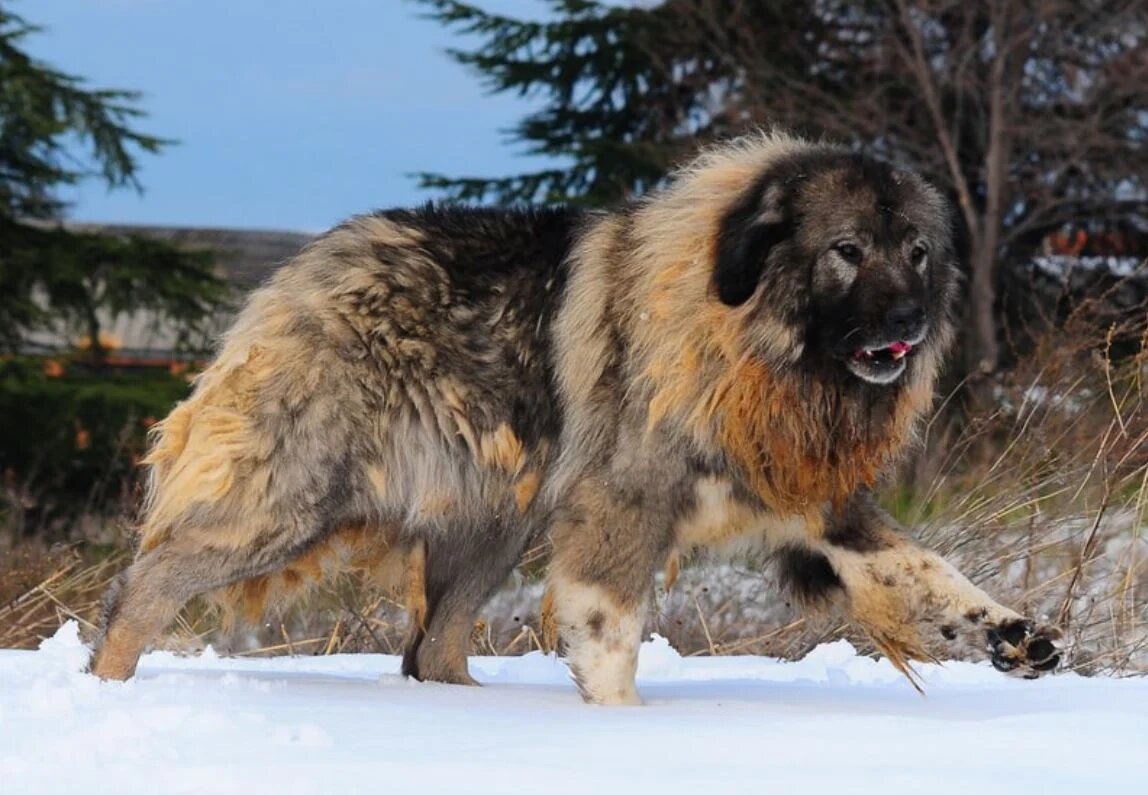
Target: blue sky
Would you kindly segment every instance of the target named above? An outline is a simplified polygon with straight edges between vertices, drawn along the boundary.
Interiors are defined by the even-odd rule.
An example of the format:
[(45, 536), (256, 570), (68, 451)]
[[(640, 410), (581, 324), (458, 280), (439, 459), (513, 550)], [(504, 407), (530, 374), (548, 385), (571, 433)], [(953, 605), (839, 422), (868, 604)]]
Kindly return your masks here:
[[(140, 176), (146, 192), (141, 196), (129, 189), (109, 193), (99, 181), (87, 182), (65, 196), (74, 203), (70, 216), (78, 220), (320, 230), (357, 211), (416, 203), (431, 197), (405, 175), (419, 169), (457, 175), (501, 175), (531, 168), (502, 132), (532, 106), (526, 99), (487, 95), (477, 79), (442, 53), (461, 40), (435, 23), (418, 17), (419, 6), (400, 0), (14, 0), (7, 7), (47, 30), (25, 41), (25, 48), (36, 58), (89, 79), (89, 86), (142, 90), (143, 130), (181, 142), (158, 156), (144, 156)], [(546, 6), (537, 0), (481, 0), (487, 9), (522, 16), (542, 14)]]

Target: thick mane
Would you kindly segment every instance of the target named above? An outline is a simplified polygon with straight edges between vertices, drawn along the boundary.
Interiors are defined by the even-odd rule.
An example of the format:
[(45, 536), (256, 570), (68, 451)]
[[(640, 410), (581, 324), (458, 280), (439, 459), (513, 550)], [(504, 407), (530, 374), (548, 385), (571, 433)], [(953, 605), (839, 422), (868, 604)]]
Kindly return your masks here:
[(669, 418), (681, 422), (703, 447), (715, 438), (761, 500), (773, 509), (785, 514), (817, 511), (825, 502), (840, 503), (859, 488), (872, 486), (914, 438), (918, 421), (931, 404), (936, 366), (930, 361), (918, 361), (909, 380), (900, 386), (880, 388), (811, 376), (792, 366), (777, 366), (730, 344), (736, 339), (727, 325), (699, 319), (712, 314), (708, 311), (698, 313), (688, 333), (678, 337), (665, 336), (644, 374), (651, 384), (648, 429)]
[(704, 449), (716, 440), (764, 503), (782, 513), (808, 513), (828, 502), (839, 503), (860, 487), (871, 486), (913, 439), (917, 421), (930, 405), (944, 331), (934, 348), (920, 353), (900, 385), (880, 387), (811, 375), (798, 366), (804, 347), (804, 332), (769, 307), (770, 295), (730, 309), (713, 294), (712, 275), (721, 220), (747, 187), (771, 164), (794, 153), (829, 148), (777, 134), (761, 134), (708, 151), (678, 173), (674, 183), (645, 202), (631, 219), (632, 260), (637, 286), (629, 313), (637, 387), (630, 394), (648, 399), (648, 431), (664, 421), (679, 421)]
[(828, 502), (838, 507), (859, 488), (871, 487), (913, 439), (918, 420), (933, 401), (932, 377), (919, 377), (897, 388), (894, 396), (870, 399), (871, 388), (851, 389), (822, 379), (775, 372), (758, 360), (744, 360), (731, 366), (724, 379), (712, 390), (707, 408), (724, 449), (741, 467), (754, 491), (768, 506), (785, 513), (804, 513)]

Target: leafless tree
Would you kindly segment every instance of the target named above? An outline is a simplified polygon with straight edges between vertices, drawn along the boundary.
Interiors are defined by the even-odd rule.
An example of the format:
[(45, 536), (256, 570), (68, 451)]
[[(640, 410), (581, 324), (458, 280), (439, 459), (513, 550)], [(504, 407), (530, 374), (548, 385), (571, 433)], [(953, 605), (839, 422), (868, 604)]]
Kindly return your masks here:
[[(969, 242), (969, 292), (965, 359), (968, 372), (987, 374), (996, 370), (1001, 357), (994, 309), (1000, 266), (1029, 258), (1046, 236), (1069, 225), (1094, 231), (1148, 218), (1148, 4), (1142, 0), (878, 0), (870, 2), (743, 0), (670, 0), (680, 22), (679, 35), (700, 41), (706, 56), (724, 62), (725, 83), (713, 94), (711, 133), (751, 123), (784, 125), (848, 141), (923, 171), (954, 195)], [(779, 35), (778, 26), (789, 26), (788, 35)]]

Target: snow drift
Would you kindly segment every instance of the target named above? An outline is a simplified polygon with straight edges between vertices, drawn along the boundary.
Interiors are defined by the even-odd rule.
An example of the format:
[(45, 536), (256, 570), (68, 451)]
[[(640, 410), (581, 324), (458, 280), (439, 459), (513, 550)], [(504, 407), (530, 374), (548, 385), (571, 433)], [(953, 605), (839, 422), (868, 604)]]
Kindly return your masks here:
[(565, 793), (848, 792), (964, 793), (1007, 788), (1049, 795), (1108, 785), (1139, 787), (1148, 739), (1148, 680), (1087, 678), (1066, 674), (1034, 682), (1007, 679), (984, 664), (919, 665), (928, 695), (922, 699), (888, 663), (858, 656), (846, 641), (823, 645), (796, 664), (758, 657), (681, 657), (659, 636), (642, 647), (638, 682), (648, 704), (641, 708), (602, 708), (582, 705), (561, 661), (539, 653), (514, 658), (472, 657), (471, 670), (487, 687), (469, 688), (411, 682), (398, 677), (399, 658), (379, 655), (244, 659), (221, 658), (210, 651), (190, 659), (160, 652), (145, 656), (136, 680), (108, 684), (81, 672), (88, 656), (71, 622), (34, 652), (0, 650), (0, 790), (6, 793), (345, 793), (368, 792)]

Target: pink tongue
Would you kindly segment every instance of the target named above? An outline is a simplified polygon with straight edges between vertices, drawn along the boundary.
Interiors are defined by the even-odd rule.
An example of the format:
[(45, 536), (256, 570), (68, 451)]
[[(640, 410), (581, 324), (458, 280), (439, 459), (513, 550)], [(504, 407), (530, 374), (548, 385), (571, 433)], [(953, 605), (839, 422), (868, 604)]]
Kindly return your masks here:
[(891, 344), (888, 349), (894, 354), (902, 354), (907, 353), (912, 350), (912, 345), (902, 341), (898, 341)]

